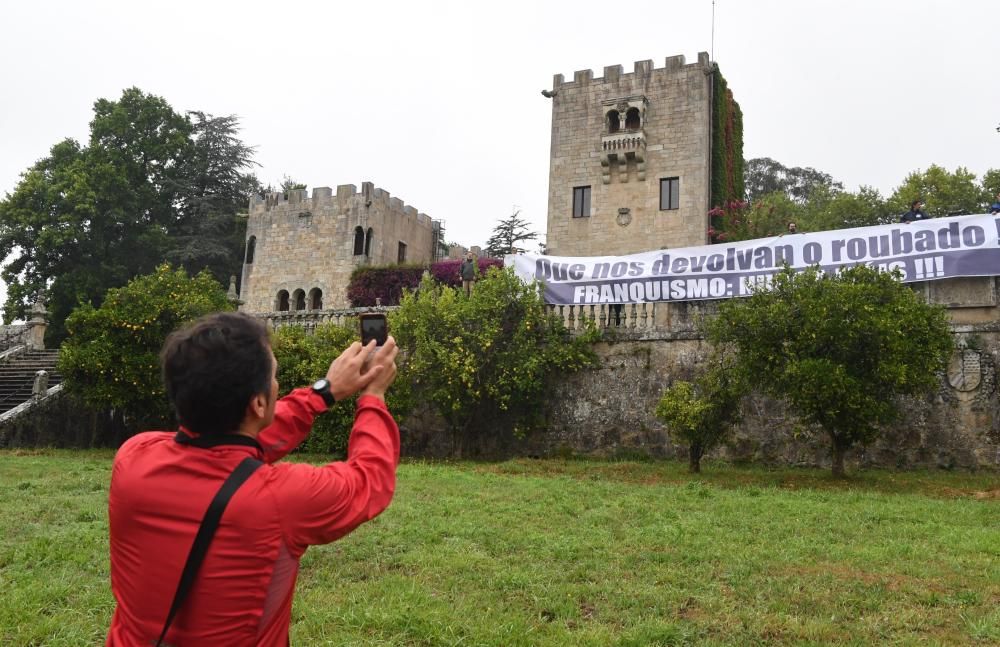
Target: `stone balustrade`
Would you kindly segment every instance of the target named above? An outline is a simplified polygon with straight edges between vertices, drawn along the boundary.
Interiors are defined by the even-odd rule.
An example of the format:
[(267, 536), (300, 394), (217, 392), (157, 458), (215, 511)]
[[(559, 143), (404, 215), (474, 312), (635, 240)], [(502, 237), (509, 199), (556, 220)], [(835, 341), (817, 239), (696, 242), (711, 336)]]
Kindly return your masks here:
[(275, 330), (287, 326), (295, 326), (303, 328), (310, 334), (320, 325), (332, 323), (338, 325), (347, 324), (363, 313), (374, 312), (388, 312), (398, 309), (398, 306), (378, 307), (370, 307), (335, 309), (288, 311), (279, 311), (260, 313), (250, 313), (253, 317), (263, 320), (270, 330)]
[[(567, 329), (574, 333), (580, 333), (587, 329), (590, 322), (599, 330), (619, 336), (635, 335), (643, 338), (696, 331), (695, 316), (714, 308), (714, 302), (694, 302), (690, 303), (641, 303), (637, 304), (545, 305), (547, 312), (561, 319)], [(287, 326), (298, 326), (311, 333), (321, 324), (353, 325), (359, 314), (370, 312), (390, 312), (397, 310), (399, 306), (293, 311), (281, 311), (251, 314), (256, 318), (263, 320), (270, 330), (275, 330)]]
[(586, 329), (589, 321), (598, 329), (616, 329), (620, 331), (651, 330), (656, 328), (656, 308), (664, 309), (668, 304), (647, 303), (618, 305), (608, 304), (574, 305), (547, 305), (546, 309), (552, 314), (560, 318), (570, 331), (581, 331)]
[(14, 324), (0, 327), (0, 350), (5, 350), (26, 345), (29, 330), (26, 324)]

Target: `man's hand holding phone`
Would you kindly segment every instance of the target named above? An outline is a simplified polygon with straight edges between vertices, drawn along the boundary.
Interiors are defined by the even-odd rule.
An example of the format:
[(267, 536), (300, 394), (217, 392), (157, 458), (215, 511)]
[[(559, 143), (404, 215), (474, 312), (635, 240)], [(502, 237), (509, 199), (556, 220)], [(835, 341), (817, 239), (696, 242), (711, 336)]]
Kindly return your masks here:
[(360, 391), (383, 398), (385, 391), (395, 378), (396, 368), (394, 361), (397, 353), (397, 349), (393, 337), (388, 337), (385, 345), (377, 348), (374, 339), (364, 346), (359, 342), (355, 342), (331, 363), (326, 376), (330, 384), (330, 391), (338, 402)]
[(369, 357), (367, 367), (369, 373), (375, 372), (371, 380), (361, 391), (361, 395), (372, 395), (384, 400), (385, 393), (396, 377), (397, 369), (395, 362), (398, 351), (395, 340), (392, 336), (387, 336), (385, 343), (381, 346), (376, 347)]

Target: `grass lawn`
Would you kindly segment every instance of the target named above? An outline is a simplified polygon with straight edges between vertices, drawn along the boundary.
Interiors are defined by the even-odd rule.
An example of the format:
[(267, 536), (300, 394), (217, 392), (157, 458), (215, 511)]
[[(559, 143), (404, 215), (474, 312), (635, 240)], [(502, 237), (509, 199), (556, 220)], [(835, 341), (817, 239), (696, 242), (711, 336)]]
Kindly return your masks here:
[[(862, 472), (841, 483), (821, 471), (742, 468), (707, 463), (704, 474), (692, 478), (679, 463), (520, 460), (487, 464), (406, 463), (400, 469), (397, 497), (387, 513), (338, 543), (311, 549), (303, 559), (293, 616), (292, 643), (299, 645), (771, 645), (1000, 644), (1000, 474)], [(81, 645), (101, 643), (114, 605), (108, 582), (106, 498), (112, 452), (0, 452), (0, 645)]]

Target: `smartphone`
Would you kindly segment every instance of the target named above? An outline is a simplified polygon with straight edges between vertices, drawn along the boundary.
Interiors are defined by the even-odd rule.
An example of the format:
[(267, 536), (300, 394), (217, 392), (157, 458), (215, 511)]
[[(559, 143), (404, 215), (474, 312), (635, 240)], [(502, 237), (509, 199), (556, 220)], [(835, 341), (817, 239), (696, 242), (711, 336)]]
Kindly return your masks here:
[(360, 321), (361, 343), (366, 346), (372, 339), (376, 340), (376, 346), (383, 346), (387, 340), (388, 334), (388, 326), (385, 314), (375, 313), (365, 313), (360, 315)]

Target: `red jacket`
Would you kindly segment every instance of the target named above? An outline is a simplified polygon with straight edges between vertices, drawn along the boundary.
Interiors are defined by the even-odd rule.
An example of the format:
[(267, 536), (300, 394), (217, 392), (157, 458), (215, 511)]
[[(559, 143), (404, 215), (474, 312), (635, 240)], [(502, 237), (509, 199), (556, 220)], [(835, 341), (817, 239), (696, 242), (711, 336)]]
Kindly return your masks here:
[(317, 466), (276, 462), (305, 440), (315, 416), (327, 409), (321, 397), (308, 389), (298, 389), (277, 402), (274, 423), (259, 434), (258, 444), (229, 444), (203, 448), (177, 442), (175, 432), (140, 433), (123, 444), (115, 457), (109, 496), (111, 583), (117, 605), (107, 638), (107, 645), (149, 647), (160, 634), (193, 540), (208, 505), (225, 479), (247, 455), (266, 462), (245, 482), (229, 503), (191, 591), (166, 636), (165, 645), (287, 645), (293, 593), (300, 558), (308, 546), (332, 542), (384, 511), (393, 496), (399, 453), (398, 427), (381, 400), (370, 396), (359, 398), (346, 461)]

